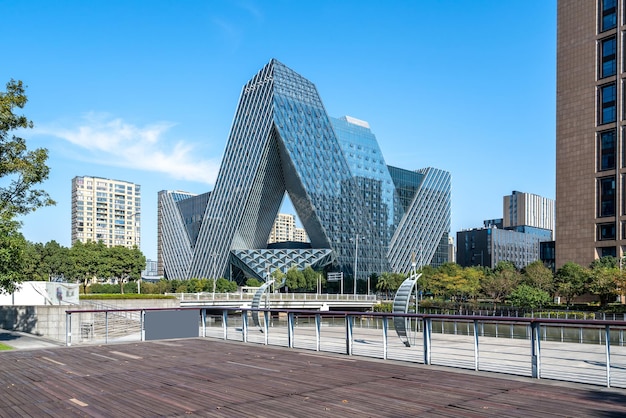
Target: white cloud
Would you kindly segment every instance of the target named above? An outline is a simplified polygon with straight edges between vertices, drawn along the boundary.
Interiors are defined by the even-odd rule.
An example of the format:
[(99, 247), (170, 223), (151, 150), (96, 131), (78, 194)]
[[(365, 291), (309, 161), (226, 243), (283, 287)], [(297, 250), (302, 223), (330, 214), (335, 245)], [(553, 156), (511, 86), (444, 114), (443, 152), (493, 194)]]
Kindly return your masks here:
[(105, 161), (115, 166), (169, 174), (175, 179), (192, 181), (214, 185), (219, 168), (219, 159), (203, 159), (197, 155), (195, 144), (178, 141), (173, 144), (165, 138), (165, 134), (176, 124), (161, 122), (141, 127), (125, 122), (120, 118), (113, 118), (107, 114), (87, 113), (76, 127), (35, 127), (34, 133), (54, 136), (69, 142), (90, 153), (81, 155), (94, 163), (101, 164)]

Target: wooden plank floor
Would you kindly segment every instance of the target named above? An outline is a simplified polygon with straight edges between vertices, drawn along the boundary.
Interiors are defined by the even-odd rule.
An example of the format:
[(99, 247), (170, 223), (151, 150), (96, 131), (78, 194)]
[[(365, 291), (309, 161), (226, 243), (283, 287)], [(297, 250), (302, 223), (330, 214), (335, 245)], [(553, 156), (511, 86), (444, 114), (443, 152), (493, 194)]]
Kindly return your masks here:
[(170, 416), (259, 417), (402, 417), (417, 416), (450, 417), (539, 417), (556, 416), (579, 417), (611, 417), (626, 416), (626, 391), (559, 382), (540, 381), (524, 378), (339, 355), (206, 339), (186, 339), (98, 346), (66, 347), (0, 352), (0, 417), (147, 417)]

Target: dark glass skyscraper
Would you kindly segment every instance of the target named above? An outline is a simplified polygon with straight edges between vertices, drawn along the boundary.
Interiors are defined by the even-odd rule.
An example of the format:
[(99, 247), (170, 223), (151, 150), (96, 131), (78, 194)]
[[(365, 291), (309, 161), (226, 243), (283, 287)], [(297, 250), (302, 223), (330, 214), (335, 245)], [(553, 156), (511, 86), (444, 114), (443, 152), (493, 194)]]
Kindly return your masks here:
[[(293, 262), (303, 268), (305, 263), (344, 272), (362, 279), (374, 272), (389, 271), (409, 272), (417, 253), (417, 266), (431, 263), (442, 238), (448, 234), (450, 225), (450, 173), (431, 168), (411, 172), (411, 193), (399, 193), (374, 136), (366, 122), (348, 117), (337, 119), (328, 117), (314, 84), (277, 61), (272, 60), (244, 86), (214, 190), (209, 195), (196, 238), (188, 235), (189, 252), (163, 246), (163, 259), (168, 260), (170, 254), (191, 255), (184, 277), (170, 277), (166, 260), (163, 267), (168, 278), (212, 277), (216, 275), (231, 277), (233, 267), (248, 276), (262, 278), (267, 271), (289, 268)], [(267, 239), (286, 192), (289, 196), (295, 210), (310, 239), (311, 249), (275, 250), (267, 249)], [(164, 210), (159, 222), (180, 225), (181, 214)], [(163, 192), (158, 204), (164, 208), (172, 206), (172, 198)], [(177, 260), (176, 267), (185, 263)]]

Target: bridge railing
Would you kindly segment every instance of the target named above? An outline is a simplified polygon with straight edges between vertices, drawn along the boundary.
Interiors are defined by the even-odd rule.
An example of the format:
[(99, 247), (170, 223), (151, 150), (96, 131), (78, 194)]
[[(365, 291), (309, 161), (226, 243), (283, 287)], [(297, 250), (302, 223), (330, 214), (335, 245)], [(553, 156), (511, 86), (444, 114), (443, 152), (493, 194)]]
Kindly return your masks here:
[[(263, 297), (268, 296), (270, 301), (362, 301), (376, 301), (376, 295), (348, 294), (300, 293), (269, 293)], [(165, 293), (169, 296), (174, 296), (181, 301), (239, 301), (252, 300), (254, 296), (254, 292), (239, 292), (225, 293), (197, 292), (195, 293)]]
[[(225, 307), (192, 307), (194, 308), (105, 310), (66, 310), (66, 346), (78, 343), (106, 343), (116, 341), (141, 341), (145, 340), (144, 315), (151, 311), (197, 310), (198, 336), (293, 348), (402, 361), (427, 365), (439, 365), (512, 374), (536, 378), (561, 380), (614, 387), (626, 388), (626, 348), (624, 341), (626, 321), (504, 317), (460, 315), (368, 313), (358, 312), (324, 312), (282, 309), (236, 309)], [(76, 326), (85, 315), (117, 316), (118, 311), (137, 311), (140, 319), (136, 326), (104, 320), (108, 327), (127, 327), (127, 334), (105, 328), (105, 339), (100, 335), (87, 340), (83, 338), (72, 338), (73, 332), (81, 332)], [(395, 334), (393, 317), (403, 317), (407, 322), (408, 337), (402, 339)], [(252, 311), (257, 311), (261, 319), (259, 327), (254, 326), (250, 316)]]

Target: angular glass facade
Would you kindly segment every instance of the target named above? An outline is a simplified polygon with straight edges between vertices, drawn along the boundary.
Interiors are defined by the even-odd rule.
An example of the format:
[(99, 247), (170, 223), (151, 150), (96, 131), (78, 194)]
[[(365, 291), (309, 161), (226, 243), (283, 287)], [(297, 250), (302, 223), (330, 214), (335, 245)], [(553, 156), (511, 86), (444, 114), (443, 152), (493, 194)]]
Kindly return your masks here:
[(332, 250), (322, 258), (329, 268), (353, 275), (355, 266), (357, 279), (365, 279), (369, 274), (384, 271), (410, 272), (413, 253), (420, 249), (419, 266), (431, 263), (442, 239), (447, 239), (450, 223), (450, 174), (430, 167), (418, 172), (402, 171), (414, 179), (411, 192), (398, 191), (373, 134), (365, 122), (347, 117), (336, 119), (327, 115), (315, 86), (309, 81), (277, 61), (273, 59), (243, 88), (226, 149), (214, 189), (208, 198), (196, 239), (189, 242), (191, 257), (185, 277), (212, 277), (213, 267), (218, 275), (231, 277), (230, 268), (237, 267), (255, 276), (259, 268), (241, 268), (242, 260), (255, 257), (241, 257), (241, 251), (267, 249), (267, 242), (271, 229), (286, 192), (310, 240), (311, 248)]

